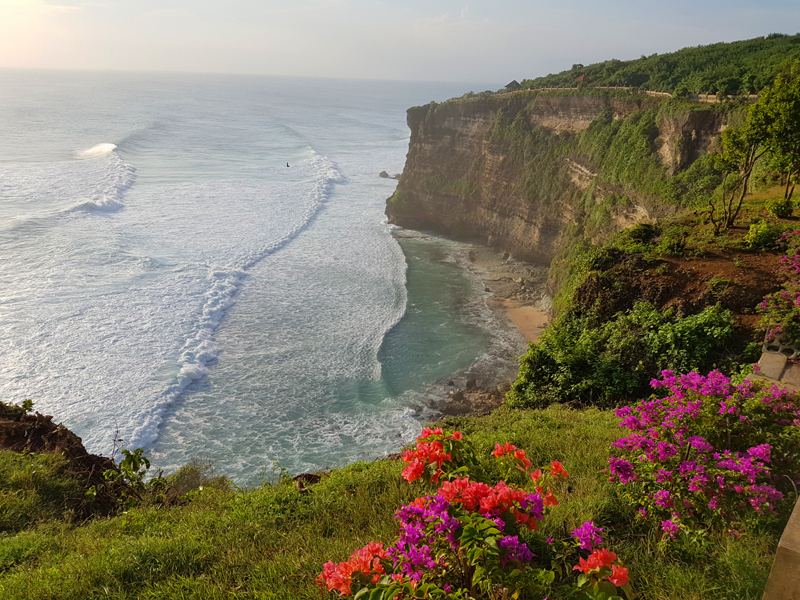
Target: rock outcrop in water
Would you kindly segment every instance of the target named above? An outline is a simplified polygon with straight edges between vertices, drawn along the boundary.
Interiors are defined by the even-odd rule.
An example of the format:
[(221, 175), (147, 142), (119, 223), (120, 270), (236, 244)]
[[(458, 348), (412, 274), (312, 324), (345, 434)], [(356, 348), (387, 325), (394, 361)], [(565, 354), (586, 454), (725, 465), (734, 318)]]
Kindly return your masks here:
[[(596, 240), (636, 223), (651, 221), (674, 210), (673, 206), (661, 202), (657, 194), (636, 184), (636, 167), (655, 168), (665, 180), (675, 175), (711, 149), (717, 136), (724, 128), (731, 112), (712, 106), (690, 106), (647, 96), (586, 94), (558, 95), (530, 92), (468, 100), (455, 100), (408, 109), (407, 122), (412, 134), (405, 168), (395, 194), (387, 201), (386, 213), (390, 222), (409, 228), (433, 230), (457, 238), (475, 238), (523, 259), (546, 263), (557, 254), (567, 236), (581, 235)], [(613, 169), (603, 167), (603, 146), (620, 142), (600, 139), (602, 127), (611, 132), (632, 131), (638, 136), (630, 142), (631, 161)]]

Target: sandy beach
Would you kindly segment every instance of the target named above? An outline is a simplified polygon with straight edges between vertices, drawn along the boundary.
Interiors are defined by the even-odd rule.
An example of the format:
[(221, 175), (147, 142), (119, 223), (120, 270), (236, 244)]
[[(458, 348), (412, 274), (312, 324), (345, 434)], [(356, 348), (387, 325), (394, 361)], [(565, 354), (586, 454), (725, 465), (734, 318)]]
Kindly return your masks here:
[[(483, 281), (485, 290), (491, 294), (487, 301), (491, 309), (505, 314), (516, 327), (527, 342), (535, 342), (547, 327), (551, 302), (545, 291), (549, 266), (520, 262), (504, 254), (480, 245), (475, 245), (469, 249), (469, 268)], [(494, 387), (488, 386), (479, 381), (468, 381), (465, 388), (453, 387), (444, 406), (441, 410), (443, 415), (478, 415), (487, 414), (501, 405), (513, 379)]]
[(489, 303), (490, 307), (505, 314), (517, 327), (527, 342), (535, 342), (547, 326), (551, 301), (545, 292), (545, 285), (547, 280), (548, 266), (521, 262), (486, 247), (475, 247), (470, 253), (471, 268), (484, 282), (486, 290), (492, 293)]

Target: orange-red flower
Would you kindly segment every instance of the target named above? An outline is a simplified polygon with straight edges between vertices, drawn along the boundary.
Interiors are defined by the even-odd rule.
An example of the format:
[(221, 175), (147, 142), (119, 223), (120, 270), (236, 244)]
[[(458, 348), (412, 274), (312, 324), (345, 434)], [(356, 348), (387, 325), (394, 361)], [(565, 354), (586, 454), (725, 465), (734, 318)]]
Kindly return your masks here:
[(557, 499), (548, 487), (548, 493), (543, 498), (544, 507), (545, 506), (549, 507), (558, 505), (559, 503)]
[(569, 476), (568, 472), (564, 469), (563, 464), (559, 461), (551, 461), (551, 474), (556, 478), (560, 475), (566, 478)]
[(410, 483), (415, 480), (420, 478), (424, 472), (425, 466), (423, 463), (416, 459), (408, 464), (402, 472), (402, 477)]
[[(612, 566), (613, 561), (617, 559), (617, 555), (613, 552), (607, 549), (595, 549), (587, 559), (580, 558), (579, 565), (574, 566), (572, 570), (579, 570), (584, 573), (588, 573), (594, 570), (599, 569), (604, 566)], [(624, 572), (627, 573), (627, 568)]]
[(616, 586), (619, 587), (626, 585), (629, 581), (628, 572), (627, 568), (616, 565), (612, 565), (612, 575), (608, 577), (609, 581)]

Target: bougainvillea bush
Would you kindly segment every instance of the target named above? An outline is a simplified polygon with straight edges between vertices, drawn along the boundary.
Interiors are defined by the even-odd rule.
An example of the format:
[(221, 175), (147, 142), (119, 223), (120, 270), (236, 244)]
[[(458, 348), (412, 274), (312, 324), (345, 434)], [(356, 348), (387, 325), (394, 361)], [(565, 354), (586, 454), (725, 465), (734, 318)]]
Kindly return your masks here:
[(622, 426), (632, 432), (615, 443), (607, 472), (610, 479), (628, 487), (628, 497), (640, 505), (638, 518), (656, 520), (667, 537), (674, 537), (682, 529), (722, 528), (736, 532), (746, 523), (772, 513), (796, 494), (796, 486), (800, 479), (800, 396), (782, 388), (749, 381), (736, 385), (716, 370), (704, 376), (694, 372), (677, 376), (670, 371), (663, 371), (661, 380), (654, 380), (651, 385), (665, 396), (656, 395), (633, 406), (616, 409)]
[(777, 275), (782, 284), (782, 289), (766, 296), (756, 309), (762, 316), (759, 327), (765, 334), (768, 342), (781, 337), (786, 343), (793, 344), (800, 343), (800, 230), (795, 230), (783, 234), (775, 244), (786, 251), (777, 270)]
[[(426, 429), (418, 439), (415, 448), (405, 452), (403, 478), (432, 491), (401, 507), (396, 514), (399, 529), (396, 541), (389, 547), (373, 542), (352, 554), (349, 560), (340, 563), (326, 562), (316, 582), (324, 589), (342, 596), (375, 600), (422, 598), (446, 600), (477, 598), (503, 599), (514, 598), (572, 598), (600, 600), (633, 596), (628, 577), (628, 571), (608, 548), (601, 548), (603, 529), (590, 522), (580, 525), (567, 540), (533, 540), (549, 509), (559, 503), (551, 487), (569, 477), (561, 462), (554, 461), (546, 467), (533, 470), (525, 451), (508, 442), (496, 445), (492, 454), (500, 469), (525, 484), (508, 483), (503, 480), (493, 484), (471, 478), (470, 465), (474, 464), (474, 452), (470, 443), (461, 433)], [(540, 564), (528, 545), (532, 543), (559, 545), (561, 564)], [(431, 486), (443, 479), (438, 489)]]

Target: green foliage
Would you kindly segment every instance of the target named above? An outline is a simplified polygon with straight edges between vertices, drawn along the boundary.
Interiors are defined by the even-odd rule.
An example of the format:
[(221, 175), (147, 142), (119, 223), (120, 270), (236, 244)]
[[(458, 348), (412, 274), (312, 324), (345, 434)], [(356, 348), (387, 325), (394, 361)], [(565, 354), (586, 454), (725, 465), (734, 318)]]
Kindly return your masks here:
[(773, 250), (777, 247), (776, 244), (778, 240), (788, 227), (778, 224), (769, 222), (761, 219), (760, 221), (750, 226), (748, 233), (744, 236), (743, 241), (744, 245), (750, 249), (758, 249)]
[(477, 185), (467, 178), (463, 177), (456, 180), (451, 180), (440, 177), (436, 175), (425, 175), (420, 177), (419, 182), (422, 187), (433, 192), (447, 193), (463, 197), (469, 197), (476, 191)]
[(46, 521), (71, 520), (79, 510), (86, 499), (84, 485), (66, 471), (67, 458), (50, 454), (19, 453), (7, 451), (0, 451), (0, 532), (15, 532)]
[(685, 252), (687, 241), (689, 234), (689, 227), (685, 225), (676, 223), (677, 224), (671, 224), (663, 228), (663, 232), (655, 250), (656, 254), (663, 255), (677, 256), (681, 255)]
[(677, 96), (685, 96), (691, 93), (720, 93), (725, 96), (741, 93), (757, 93), (772, 81), (781, 64), (790, 59), (800, 57), (800, 35), (789, 36), (778, 34), (773, 34), (762, 38), (685, 48), (673, 53), (657, 54), (628, 61), (622, 61), (614, 59), (586, 66), (576, 64), (572, 69), (534, 79), (523, 80), (520, 84), (529, 89), (544, 87), (570, 87), (575, 85), (574, 79), (582, 74), (593, 86), (630, 86), (659, 91), (673, 93)]
[(571, 310), (556, 320), (522, 358), (520, 372), (508, 395), (508, 400), (513, 407), (542, 407), (554, 402), (573, 402), (606, 406), (628, 402), (646, 393), (650, 380), (665, 369), (684, 371), (695, 369), (707, 370), (725, 361), (734, 337), (735, 324), (729, 312), (710, 306), (698, 314), (678, 318), (672, 309), (662, 313), (649, 304), (640, 302), (631, 309), (614, 315), (605, 322), (598, 322), (592, 315), (583, 315)]
[(547, 208), (556, 206), (558, 200), (573, 193), (573, 188), (567, 175), (568, 169), (564, 160), (570, 149), (574, 147), (577, 137), (573, 134), (566, 134), (555, 135), (541, 128), (530, 128), (529, 111), (533, 108), (532, 104), (512, 116), (507, 114), (502, 110), (498, 111), (493, 129), (488, 134), (489, 141), (503, 149), (504, 153), (522, 170), (519, 185), (523, 196), (529, 201)]
[(775, 198), (766, 202), (765, 206), (770, 215), (779, 218), (789, 218), (793, 215), (794, 207), (793, 203), (790, 199), (782, 198)]
[(615, 248), (623, 252), (634, 254), (648, 252), (653, 250), (652, 240), (661, 234), (661, 228), (655, 224), (643, 223), (634, 226), (619, 233), (611, 243), (611, 247)]
[(13, 421), (19, 421), (21, 417), (32, 411), (33, 405), (32, 400), (25, 400), (19, 405), (7, 403), (0, 401), (0, 419), (7, 419)]
[(791, 198), (794, 186), (790, 187), (791, 182), (800, 174), (800, 60), (796, 59), (792, 62), (787, 64), (777, 76), (773, 84), (765, 90), (759, 101), (760, 110), (764, 113), (763, 120), (768, 127), (768, 138), (765, 144), (775, 157), (775, 164), (779, 166), (786, 179), (784, 199), (788, 202)]

